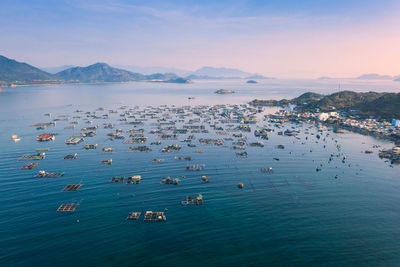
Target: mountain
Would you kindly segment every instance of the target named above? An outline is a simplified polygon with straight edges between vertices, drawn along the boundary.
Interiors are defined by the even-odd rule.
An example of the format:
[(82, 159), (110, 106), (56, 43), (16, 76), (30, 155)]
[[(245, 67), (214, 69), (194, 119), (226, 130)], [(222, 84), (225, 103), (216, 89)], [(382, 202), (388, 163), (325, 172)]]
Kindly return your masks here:
[(203, 76), (216, 77), (231, 78), (235, 77), (239, 78), (243, 78), (253, 75), (250, 73), (244, 72), (238, 69), (226, 68), (217, 68), (213, 67), (205, 66), (191, 73), (191, 75)]
[(55, 74), (55, 76), (61, 79), (68, 81), (73, 81), (90, 83), (93, 82), (124, 82), (140, 80), (144, 80), (145, 76), (141, 74), (137, 73), (133, 73), (128, 71), (112, 67), (105, 63), (98, 63), (85, 67), (76, 67), (70, 68)]
[(185, 83), (189, 82), (188, 80), (180, 77), (173, 73), (157, 73), (149, 75), (145, 75), (138, 73), (136, 73), (121, 69), (112, 67), (105, 63), (98, 63), (85, 67), (76, 67), (65, 70), (55, 74), (55, 76), (66, 81), (89, 83), (96, 82), (118, 82), (141, 81), (155, 81), (159, 82), (180, 83)]
[(51, 74), (55, 74), (64, 70), (71, 68), (76, 67), (75, 65), (61, 65), (63, 66), (46, 67), (40, 67), (40, 69), (47, 72)]
[(51, 74), (41, 70), (26, 63), (22, 63), (6, 57), (0, 55), (0, 83), (4, 84), (15, 83), (13, 84), (36, 83), (42, 83), (55, 80), (55, 78)]
[(159, 66), (152, 66), (144, 67), (140, 66), (124, 65), (111, 65), (114, 67), (127, 70), (132, 72), (141, 73), (147, 75), (148, 75), (156, 73), (174, 73), (178, 75), (179, 76), (185, 76), (189, 75), (192, 71), (176, 68), (165, 67)]
[(356, 78), (356, 79), (367, 80), (393, 80), (394, 77), (387, 75), (382, 75), (374, 73), (370, 73), (368, 74), (364, 74)]
[(265, 77), (265, 76), (257, 74), (254, 74), (254, 75), (246, 77), (246, 79), (274, 79), (270, 77)]

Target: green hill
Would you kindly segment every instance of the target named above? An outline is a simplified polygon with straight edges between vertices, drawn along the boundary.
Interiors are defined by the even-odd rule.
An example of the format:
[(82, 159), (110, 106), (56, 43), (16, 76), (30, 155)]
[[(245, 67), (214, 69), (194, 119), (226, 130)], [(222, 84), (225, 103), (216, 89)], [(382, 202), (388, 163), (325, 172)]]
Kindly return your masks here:
[(28, 64), (19, 62), (0, 55), (0, 83), (7, 84), (12, 83), (16, 84), (21, 83), (21, 84), (28, 83), (42, 83), (48, 81), (52, 81), (56, 79), (53, 75), (39, 69)]
[(143, 80), (145, 79), (145, 75), (128, 71), (112, 67), (104, 63), (98, 63), (85, 67), (77, 67), (69, 68), (54, 75), (61, 79), (68, 81), (85, 82), (89, 83), (94, 82), (126, 82), (130, 81)]
[(345, 111), (351, 111), (363, 117), (373, 116), (379, 118), (387, 119), (400, 118), (400, 93), (389, 93), (367, 92), (359, 93), (351, 91), (343, 91), (327, 95), (322, 95), (310, 92), (293, 99), (289, 100), (284, 99), (280, 100), (254, 100), (250, 102), (251, 105), (258, 106), (284, 106), (290, 104), (295, 104), (298, 111), (303, 112), (313, 112), (317, 110), (324, 111), (340, 110)]

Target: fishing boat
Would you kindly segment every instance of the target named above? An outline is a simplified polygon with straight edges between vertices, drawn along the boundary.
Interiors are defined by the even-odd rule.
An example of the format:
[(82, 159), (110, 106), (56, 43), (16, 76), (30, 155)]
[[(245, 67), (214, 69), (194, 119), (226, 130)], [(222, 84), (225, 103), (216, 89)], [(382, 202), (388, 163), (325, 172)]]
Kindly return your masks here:
[(111, 165), (113, 161), (111, 160), (113, 159), (109, 159), (107, 160), (101, 160), (100, 163), (102, 164), (106, 164)]
[(69, 154), (67, 155), (62, 159), (66, 160), (70, 160), (75, 159), (79, 156), (78, 155), (77, 153), (73, 153), (75, 154)]
[(211, 179), (206, 176), (202, 176), (201, 179), (201, 181), (207, 183), (211, 182)]
[(47, 172), (43, 170), (39, 171), (35, 176), (35, 177), (42, 178), (58, 178), (64, 176), (64, 172), (54, 173)]
[(168, 176), (165, 178), (163, 178), (160, 182), (164, 184), (167, 184), (178, 185), (179, 182), (179, 178), (173, 178)]
[(88, 150), (91, 149), (97, 149), (98, 145), (99, 144), (87, 144), (83, 147)]
[(55, 139), (55, 134), (42, 134), (38, 136), (37, 136), (36, 140), (40, 142), (45, 141), (54, 141)]
[(21, 169), (32, 169), (38, 166), (40, 164), (38, 163), (29, 163), (21, 167)]
[(81, 137), (73, 136), (71, 137), (66, 140), (65, 141), (66, 144), (72, 144), (74, 145), (79, 143), (83, 141), (84, 139)]
[(146, 211), (145, 215), (144, 216), (144, 220), (147, 221), (165, 222), (166, 222), (166, 217), (164, 212), (160, 212)]
[(45, 154), (43, 151), (42, 153), (32, 154), (26, 154), (22, 156), (19, 160), (40, 160), (45, 158)]
[(186, 170), (193, 171), (200, 171), (204, 169), (205, 165), (203, 164), (190, 164), (186, 166)]
[(186, 196), (186, 198), (183, 202), (182, 200), (181, 203), (183, 205), (203, 205), (203, 196), (200, 194), (193, 196)]
[(137, 175), (133, 176), (129, 176), (127, 179), (127, 184), (139, 184), (141, 181), (141, 177), (140, 175)]
[(141, 212), (130, 212), (127, 217), (126, 220), (138, 220), (140, 218)]

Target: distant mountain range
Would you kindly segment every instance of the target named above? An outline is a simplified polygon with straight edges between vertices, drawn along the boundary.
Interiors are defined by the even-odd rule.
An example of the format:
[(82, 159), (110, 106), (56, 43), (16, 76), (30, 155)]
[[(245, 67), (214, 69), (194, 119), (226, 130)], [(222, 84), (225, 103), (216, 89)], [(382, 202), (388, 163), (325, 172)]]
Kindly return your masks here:
[(357, 78), (357, 79), (368, 80), (394, 80), (400, 77), (398, 76), (396, 76), (382, 75), (374, 73), (369, 73), (371, 74), (364, 74), (358, 77)]
[[(193, 71), (175, 68), (156, 66), (142, 67), (138, 66), (126, 65), (113, 65), (112, 67), (128, 71), (135, 73), (139, 73), (145, 75), (154, 75), (154, 73), (161, 74), (170, 75), (172, 74), (176, 76), (184, 77), (191, 80), (200, 79), (271, 79), (270, 77), (266, 77), (258, 74), (253, 74), (239, 70), (240, 69), (227, 68), (203, 67), (197, 70)], [(72, 68), (77, 66), (67, 65), (62, 66), (54, 67), (46, 67), (40, 68), (43, 70), (52, 74), (55, 74), (64, 70)]]
[(148, 75), (146, 75), (112, 67), (105, 63), (98, 63), (85, 67), (72, 67), (53, 74), (39, 69), (26, 63), (22, 63), (2, 56), (0, 56), (0, 86), (6, 86), (36, 84), (47, 84), (70, 83), (85, 83), (108, 82), (150, 81), (155, 82), (182, 83), (186, 83), (190, 81), (171, 73), (167, 73), (163, 74), (159, 73)]
[(199, 69), (190, 73), (191, 74), (186, 77), (189, 79), (243, 79), (241, 78), (250, 79), (267, 79), (269, 78), (258, 74), (253, 74), (239, 70), (240, 69), (226, 68), (218, 68), (207, 66)]

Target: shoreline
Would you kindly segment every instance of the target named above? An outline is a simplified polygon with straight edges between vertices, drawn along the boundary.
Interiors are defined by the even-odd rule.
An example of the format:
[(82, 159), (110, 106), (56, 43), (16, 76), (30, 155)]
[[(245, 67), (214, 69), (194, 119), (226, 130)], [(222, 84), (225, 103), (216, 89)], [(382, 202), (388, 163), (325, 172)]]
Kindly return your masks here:
[(125, 84), (142, 82), (155, 83), (165, 83), (184, 84), (188, 84), (192, 82), (193, 81), (183, 83), (175, 82), (169, 82), (167, 79), (166, 81), (162, 80), (137, 80), (139, 81), (134, 81), (114, 82), (70, 82), (52, 83), (48, 83), (28, 84), (18, 84), (4, 85), (0, 85), (0, 91), (1, 93), (1, 88), (5, 88), (24, 87), (41, 86), (62, 85), (93, 85), (100, 84), (98, 85), (105, 84)]

